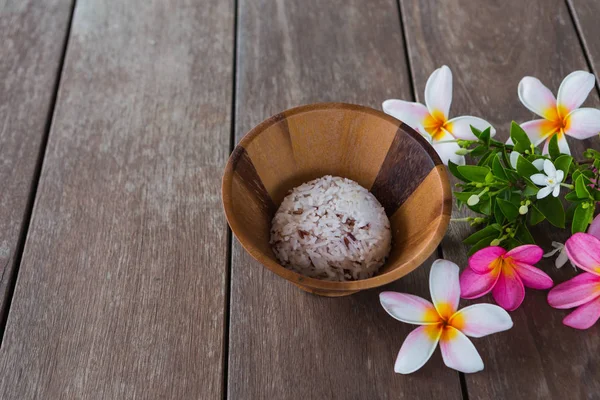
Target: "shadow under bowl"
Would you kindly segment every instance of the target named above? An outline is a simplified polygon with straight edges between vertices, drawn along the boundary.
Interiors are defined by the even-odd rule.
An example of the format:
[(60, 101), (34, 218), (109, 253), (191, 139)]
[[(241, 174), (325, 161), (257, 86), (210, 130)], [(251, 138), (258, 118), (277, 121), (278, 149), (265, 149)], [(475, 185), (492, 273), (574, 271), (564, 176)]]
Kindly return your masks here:
[[(309, 292), (325, 296), (343, 296), (365, 289), (381, 286), (401, 278), (422, 264), (436, 249), (447, 229), (450, 217), (452, 196), (446, 170), (433, 148), (416, 132), (406, 124), (382, 112), (362, 106), (340, 103), (320, 103), (293, 108), (271, 117), (250, 131), (235, 148), (227, 163), (222, 184), (222, 199), (227, 220), (234, 234), (248, 253), (271, 271)], [(340, 282), (327, 281), (303, 276), (280, 265), (269, 244), (271, 221), (279, 205), (289, 190), (303, 183), (325, 175), (339, 176), (351, 179), (370, 190), (383, 206), (391, 223), (392, 237), (392, 248), (388, 259), (375, 276), (363, 280)]]

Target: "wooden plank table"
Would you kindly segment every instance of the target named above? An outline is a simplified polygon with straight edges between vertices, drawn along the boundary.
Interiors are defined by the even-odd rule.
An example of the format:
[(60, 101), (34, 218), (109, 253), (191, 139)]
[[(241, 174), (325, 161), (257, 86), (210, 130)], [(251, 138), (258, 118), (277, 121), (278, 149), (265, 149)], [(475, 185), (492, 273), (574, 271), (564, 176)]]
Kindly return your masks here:
[[(428, 74), (447, 63), (455, 76), (451, 115), (475, 115), (487, 118), (505, 140), (511, 119), (523, 122), (533, 117), (517, 99), (517, 84), (524, 75), (537, 76), (554, 91), (569, 72), (579, 69), (600, 72), (600, 31), (594, 19), (600, 8), (595, 0), (470, 1), (362, 0), (204, 0), (103, 0), (0, 0), (0, 317), (0, 399), (191, 399), (423, 399), (438, 398), (461, 399), (600, 399), (600, 323), (583, 333), (561, 325), (566, 312), (549, 308), (544, 291), (528, 291), (524, 304), (511, 314), (516, 325), (508, 332), (473, 340), (485, 363), (485, 371), (468, 376), (444, 367), (438, 351), (422, 370), (407, 376), (393, 373), (393, 361), (411, 326), (392, 320), (379, 305), (378, 294), (384, 288), (427, 296), (430, 262), (441, 255), (465, 267), (467, 248), (460, 243), (470, 229), (453, 223), (439, 249), (422, 267), (392, 285), (333, 300), (304, 293), (256, 263), (230, 235), (221, 209), (220, 176), (232, 147), (253, 126), (284, 109), (313, 102), (342, 101), (379, 108), (388, 97), (421, 101)], [(544, 225), (534, 233), (543, 247), (569, 236)], [(559, 283), (575, 275), (569, 266), (557, 271), (549, 259), (539, 265)], [(570, 143), (575, 152), (590, 146), (600, 150), (600, 139)], [(585, 105), (600, 107), (598, 92), (594, 90)]]

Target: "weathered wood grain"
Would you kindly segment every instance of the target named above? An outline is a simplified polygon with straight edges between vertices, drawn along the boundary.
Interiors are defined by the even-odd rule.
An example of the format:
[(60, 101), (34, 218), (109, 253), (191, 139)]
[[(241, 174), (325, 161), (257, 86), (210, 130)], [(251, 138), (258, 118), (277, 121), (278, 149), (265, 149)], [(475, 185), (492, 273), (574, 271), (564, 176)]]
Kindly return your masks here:
[[(518, 0), (503, 2), (486, 1), (478, 2), (450, 1), (444, 2), (403, 0), (401, 4), (417, 97), (421, 100), (428, 74), (443, 63), (449, 65), (454, 74), (454, 95), (451, 116), (474, 115), (486, 118), (498, 129), (498, 138), (507, 139), (510, 120), (523, 122), (534, 117), (517, 99), (518, 81), (525, 75), (537, 76), (556, 93), (561, 80), (573, 70), (588, 68), (565, 2), (561, 0), (524, 2)], [(502, 398), (521, 399), (544, 398), (595, 398), (600, 392), (600, 382), (597, 378), (600, 358), (600, 326), (582, 333), (562, 325), (561, 321), (567, 312), (553, 309), (546, 303), (546, 291), (528, 290), (522, 307), (512, 314), (515, 324), (512, 331), (474, 341), (484, 360), (486, 368), (483, 372), (465, 377), (470, 399)], [(460, 243), (471, 230), (464, 225), (452, 224), (447, 237), (442, 245), (445, 257), (464, 267), (467, 263), (467, 247)], [(543, 248), (549, 249), (551, 240), (564, 241), (569, 235), (545, 225), (534, 232)], [(568, 265), (558, 272), (550, 260), (545, 260), (538, 265), (552, 276), (557, 284), (575, 275)], [(574, 154), (591, 145), (599, 149), (598, 139), (582, 142), (570, 141)], [(598, 95), (594, 90), (585, 104), (599, 106)], [(489, 296), (474, 302), (492, 301)], [(466, 215), (455, 209), (454, 216)]]
[(578, 31), (578, 35), (583, 45), (592, 69), (596, 76), (597, 80), (597, 86), (600, 87), (600, 83), (598, 79), (600, 71), (600, 28), (598, 25), (598, 17), (600, 14), (600, 2), (596, 0), (567, 0)]
[(68, 29), (71, 10), (71, 0), (54, 0), (39, 2), (28, 0), (0, 0), (0, 187), (0, 316), (2, 321), (9, 305), (7, 301), (8, 290), (13, 283), (21, 236), (29, 218), (30, 194), (35, 185), (37, 166), (43, 150), (42, 146), (51, 114), (55, 88)]
[[(255, 262), (234, 238), (232, 269), (228, 388), (228, 398), (233, 399), (342, 399), (461, 398), (458, 374), (445, 368), (438, 353), (422, 371), (408, 377), (393, 373), (394, 360), (403, 340), (413, 327), (394, 320), (385, 313), (379, 304), (377, 289), (342, 298), (324, 298), (305, 293)], [(394, 97), (410, 98), (411, 94), (397, 9), (395, 1), (262, 1), (241, 0), (239, 9), (238, 76), (236, 102), (236, 139), (266, 118), (290, 107), (313, 102), (338, 101), (365, 104), (379, 109), (383, 100)], [(427, 280), (430, 262), (397, 282), (384, 288), (428, 296)]]
[(232, 1), (142, 0), (126, 1), (81, 0), (77, 2), (57, 104), (36, 200), (0, 358), (0, 399), (56, 399), (60, 398), (113, 399), (217, 398), (222, 396), (224, 315), (227, 269), (227, 230), (220, 203), (219, 180), (229, 150), (234, 12)]

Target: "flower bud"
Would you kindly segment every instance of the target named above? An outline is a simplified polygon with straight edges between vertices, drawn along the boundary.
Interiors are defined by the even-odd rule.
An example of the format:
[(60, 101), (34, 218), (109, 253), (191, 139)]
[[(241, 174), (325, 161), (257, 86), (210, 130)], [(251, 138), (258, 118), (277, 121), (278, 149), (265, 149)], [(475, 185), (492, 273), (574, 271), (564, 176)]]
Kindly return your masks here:
[(470, 206), (474, 206), (478, 204), (480, 199), (479, 196), (475, 195), (471, 195), (467, 201), (467, 204)]
[(519, 214), (524, 215), (528, 213), (528, 207), (526, 205), (522, 205), (519, 209)]
[(500, 240), (499, 239), (495, 239), (489, 244), (492, 246), (498, 246), (500, 244)]
[(468, 154), (470, 152), (467, 149), (461, 148), (455, 151), (456, 156), (457, 155), (459, 155), (463, 156)]

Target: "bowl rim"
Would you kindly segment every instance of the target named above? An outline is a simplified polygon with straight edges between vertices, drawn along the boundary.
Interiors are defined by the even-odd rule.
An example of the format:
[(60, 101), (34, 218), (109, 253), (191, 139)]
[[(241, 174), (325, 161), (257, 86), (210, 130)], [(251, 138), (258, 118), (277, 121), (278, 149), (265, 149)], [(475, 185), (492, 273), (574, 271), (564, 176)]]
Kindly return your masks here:
[[(246, 133), (232, 151), (226, 164), (222, 180), (221, 192), (222, 202), (226, 219), (232, 232), (245, 250), (259, 263), (281, 277), (297, 285), (305, 286), (313, 289), (331, 291), (356, 291), (378, 287), (394, 281), (410, 273), (422, 264), (436, 249), (443, 238), (449, 224), (452, 207), (452, 195), (447, 171), (437, 153), (433, 148), (419, 133), (403, 122), (381, 111), (365, 106), (339, 102), (326, 102), (302, 105), (282, 111), (268, 118)], [(327, 281), (309, 277), (288, 269), (272, 260), (248, 241), (237, 235), (238, 225), (233, 213), (233, 208), (231, 192), (234, 168), (232, 156), (240, 146), (245, 148), (252, 140), (269, 127), (278, 123), (282, 120), (294, 115), (317, 110), (332, 110), (342, 109), (371, 114), (401, 127), (424, 148), (434, 163), (434, 168), (439, 171), (442, 187), (442, 207), (437, 226), (431, 235), (427, 244), (417, 255), (391, 271), (365, 279), (353, 281)]]

